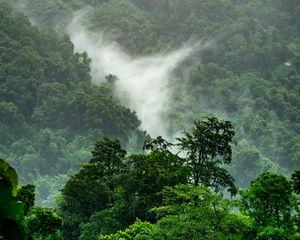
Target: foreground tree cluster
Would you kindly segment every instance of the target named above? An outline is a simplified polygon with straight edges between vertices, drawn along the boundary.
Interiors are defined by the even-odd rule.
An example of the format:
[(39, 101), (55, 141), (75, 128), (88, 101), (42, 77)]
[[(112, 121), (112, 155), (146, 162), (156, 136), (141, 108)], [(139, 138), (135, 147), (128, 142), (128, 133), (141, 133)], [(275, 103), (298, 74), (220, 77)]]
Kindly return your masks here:
[[(197, 122), (191, 133), (185, 132), (176, 145), (169, 143), (160, 137), (146, 141), (143, 148), (151, 152), (140, 154), (134, 154), (128, 155), (122, 148), (119, 140), (104, 139), (95, 143), (95, 147), (92, 153), (93, 157), (88, 164), (81, 164), (82, 169), (68, 180), (57, 200), (57, 212), (64, 220), (64, 225), (59, 229), (65, 239), (214, 239), (291, 239), (298, 236), (300, 199), (297, 195), (300, 191), (300, 170), (294, 172), (290, 181), (285, 176), (272, 173), (263, 173), (260, 177), (253, 181), (248, 189), (238, 191), (233, 178), (223, 166), (231, 163), (233, 137), (235, 132), (230, 122), (211, 117)], [(222, 197), (225, 189), (234, 196), (238, 193), (239, 199), (231, 200)], [(171, 151), (170, 147), (176, 147), (182, 152), (175, 154)], [(183, 152), (186, 157), (180, 157)]]
[[(15, 170), (4, 160), (0, 160), (0, 183), (1, 192), (0, 236), (6, 240), (19, 239), (46, 239), (50, 240), (77, 239), (83, 240), (136, 239), (253, 239), (259, 240), (270, 239), (285, 240), (300, 239), (300, 198), (296, 195), (300, 193), (300, 170), (295, 171), (289, 181), (285, 176), (272, 173), (264, 173), (251, 182), (250, 188), (238, 190), (231, 175), (222, 167), (231, 163), (233, 137), (235, 132), (230, 122), (211, 117), (195, 123), (192, 133), (185, 132), (176, 145), (170, 143), (159, 137), (144, 142), (144, 149), (149, 153), (128, 155), (121, 145), (120, 139), (112, 140), (106, 137), (96, 143), (89, 163), (80, 163), (81, 170), (72, 175), (61, 190), (61, 194), (57, 197), (55, 215), (51, 209), (34, 206), (35, 194), (35, 185), (29, 184), (18, 188), (18, 177)], [(239, 193), (239, 198), (234, 200), (222, 197), (225, 189), (234, 197)], [(170, 147), (176, 147), (184, 153), (185, 157), (172, 153)]]
[(233, 196), (238, 192), (231, 175), (220, 165), (231, 163), (231, 144), (234, 133), (233, 126), (227, 121), (220, 121), (215, 118), (207, 118), (206, 120), (195, 122), (195, 127), (192, 134), (185, 132), (186, 137), (178, 138), (179, 143), (177, 146), (187, 155), (185, 159), (176, 154), (172, 153), (170, 148), (174, 145), (159, 137), (145, 142), (144, 149), (150, 151), (150, 153), (126, 155), (126, 151), (122, 149), (120, 141), (106, 138), (95, 143), (95, 147), (92, 153), (93, 157), (88, 164), (81, 164), (82, 169), (68, 180), (61, 192), (61, 196), (57, 199), (59, 207), (58, 214), (64, 218), (64, 226), (61, 231), (67, 239), (91, 239), (100, 234), (109, 234), (117, 230), (126, 228), (138, 218), (143, 221), (148, 221), (152, 223), (157, 221), (155, 212), (149, 210), (163, 204), (163, 197), (157, 194), (166, 186), (174, 186), (178, 184), (191, 184), (196, 187), (202, 185), (209, 187), (218, 193), (226, 188)]

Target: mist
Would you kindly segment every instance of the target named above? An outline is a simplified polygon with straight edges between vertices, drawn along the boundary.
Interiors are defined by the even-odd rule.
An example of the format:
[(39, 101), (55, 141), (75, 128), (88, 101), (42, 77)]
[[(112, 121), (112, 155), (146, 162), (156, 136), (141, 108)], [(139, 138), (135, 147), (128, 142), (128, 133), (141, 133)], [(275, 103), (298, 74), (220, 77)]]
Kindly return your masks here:
[(86, 51), (92, 60), (91, 66), (93, 83), (99, 84), (105, 80), (105, 76), (111, 74), (116, 75), (120, 80), (116, 82), (115, 89), (115, 97), (119, 100), (121, 104), (137, 112), (137, 116), (142, 122), (141, 128), (149, 133), (153, 137), (160, 135), (166, 138), (171, 137), (166, 135), (166, 125), (164, 117), (168, 111), (168, 97), (170, 93), (168, 85), (172, 84), (172, 70), (188, 57), (204, 48), (208, 47), (210, 44), (192, 43), (187, 43), (180, 48), (167, 53), (153, 54), (155, 55), (134, 58), (125, 53), (120, 47), (113, 43), (108, 43), (104, 41), (100, 33), (98, 40), (92, 40), (84, 30), (73, 23), (68, 29), (68, 33), (75, 46), (75, 51), (80, 52)]

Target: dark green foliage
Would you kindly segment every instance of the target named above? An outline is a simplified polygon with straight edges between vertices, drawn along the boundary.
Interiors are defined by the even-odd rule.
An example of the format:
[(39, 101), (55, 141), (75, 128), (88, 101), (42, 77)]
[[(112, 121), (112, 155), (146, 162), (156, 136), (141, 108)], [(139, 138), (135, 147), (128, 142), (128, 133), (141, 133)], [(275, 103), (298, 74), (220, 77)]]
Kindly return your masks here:
[[(92, 152), (93, 156), (89, 164), (82, 164), (82, 168), (79, 173), (72, 176), (61, 191), (62, 197), (59, 202), (60, 209), (59, 214), (65, 218), (64, 225), (62, 229), (64, 236), (74, 240), (81, 234), (76, 230), (81, 222), (86, 223), (81, 226), (82, 238), (88, 239), (91, 235), (90, 231), (100, 234), (109, 234), (127, 226), (135, 221), (136, 217), (147, 220), (155, 221), (154, 215), (148, 212), (151, 208), (160, 204), (162, 199), (156, 195), (157, 190), (161, 189), (166, 185), (173, 185), (181, 181), (186, 181), (187, 175), (183, 167), (173, 165), (179, 158), (163, 152), (154, 152), (148, 155), (132, 155), (125, 160), (125, 152), (122, 148), (119, 139), (113, 140), (106, 138), (95, 143), (95, 147)], [(71, 218), (76, 219), (81, 219), (81, 221), (71, 221)], [(104, 222), (97, 227), (97, 224), (102, 221)]]
[(126, 152), (124, 149), (122, 149), (120, 140), (116, 139), (117, 140), (111, 140), (104, 136), (103, 140), (96, 142), (94, 150), (92, 152), (92, 156), (93, 156), (89, 162), (91, 164), (95, 164), (103, 170), (105, 181), (108, 187), (109, 200), (111, 204), (113, 201), (112, 194), (116, 187), (115, 180), (118, 175), (128, 166), (124, 163)]
[(124, 195), (129, 201), (129, 206), (132, 205), (130, 218), (134, 221), (137, 217), (142, 220), (146, 220), (150, 222), (155, 222), (155, 217), (153, 213), (147, 212), (152, 208), (161, 204), (162, 200), (161, 196), (155, 195), (158, 191), (162, 190), (164, 186), (173, 186), (179, 183), (188, 183), (189, 171), (188, 166), (184, 166), (184, 160), (177, 155), (167, 151), (153, 151), (146, 155), (138, 154), (140, 155), (132, 155), (128, 157), (128, 164), (132, 165), (130, 172), (123, 177), (124, 184), (123, 186), (125, 191)]
[(168, 142), (160, 136), (159, 135), (156, 139), (152, 139), (145, 141), (144, 145), (143, 146), (143, 150), (149, 150), (153, 152), (162, 152), (171, 153), (169, 149), (170, 148), (175, 145), (173, 144)]
[[(275, 164), (268, 171), (281, 172), (279, 165), (289, 172), (299, 168), (299, 148), (298, 144), (300, 131), (299, 118), (299, 57), (299, 3), (292, 1), (228, 1), (210, 0), (166, 1), (160, 0), (148, 2), (143, 0), (101, 1), (74, 0), (70, 1), (42, 1), (30, 0), (25, 3), (15, 0), (11, 2), (14, 9), (24, 11), (36, 25), (44, 24), (36, 28), (32, 27), (27, 17), (20, 13), (12, 13), (10, 5), (1, 1), (1, 26), (0, 43), (1, 64), (0, 110), (1, 114), (0, 133), (0, 151), (21, 172), (20, 162), (30, 162), (27, 154), (33, 154), (31, 164), (39, 159), (43, 164), (41, 174), (66, 174), (78, 169), (76, 165), (80, 160), (70, 163), (71, 156), (63, 153), (67, 145), (73, 142), (75, 137), (79, 135), (85, 138), (88, 146), (104, 136), (121, 139), (124, 147), (128, 148), (133, 133), (140, 124), (134, 113), (122, 107), (110, 97), (116, 77), (113, 72), (108, 76), (106, 85), (99, 88), (91, 85), (90, 66), (91, 60), (86, 53), (74, 53), (74, 46), (68, 35), (61, 36), (55, 31), (54, 26), (63, 34), (75, 10), (87, 9), (88, 13), (78, 14), (78, 21), (90, 32), (103, 32), (103, 39), (112, 42), (116, 42), (126, 51), (134, 55), (152, 54), (158, 52), (162, 53), (181, 46), (187, 41), (195, 42), (201, 41), (210, 43), (208, 47), (179, 64), (171, 78), (175, 80), (167, 87), (170, 91), (170, 102), (165, 120), (169, 125), (167, 131), (170, 135), (192, 126), (194, 120), (206, 116), (221, 116), (231, 121), (236, 130), (236, 142), (247, 145), (250, 150), (257, 150), (262, 157)], [(39, 145), (34, 142), (40, 131), (49, 128), (52, 132), (51, 146), (44, 147), (48, 151), (42, 156)], [(12, 155), (11, 146), (22, 139), (26, 139), (28, 148), (22, 155)], [(21, 176), (21, 182), (37, 180), (37, 172), (26, 173)], [(233, 164), (228, 170), (235, 176), (241, 176), (238, 164)], [(259, 171), (256, 163), (249, 167), (249, 172), (261, 172), (265, 169), (262, 162)], [(237, 185), (246, 186), (253, 177), (251, 173), (248, 178), (241, 180), (237, 179)], [(81, 152), (75, 151), (76, 159)], [(140, 151), (135, 146), (132, 152)], [(84, 148), (85, 153), (92, 149)], [(242, 150), (238, 146), (237, 153)]]
[(58, 203), (60, 207), (57, 213), (64, 218), (64, 224), (61, 231), (66, 238), (72, 239), (76, 239), (80, 236), (80, 232), (79, 225), (82, 221), (84, 223), (88, 221), (94, 212), (99, 212), (105, 208), (107, 203), (109, 203), (109, 192), (107, 186), (103, 180), (105, 176), (103, 167), (97, 165), (91, 164), (83, 165), (83, 166), (79, 173), (72, 176), (71, 177), (61, 191), (63, 197), (59, 199)]
[(2, 223), (0, 226), (0, 236), (4, 237), (4, 239), (10, 240), (14, 240), (18, 239), (21, 240), (25, 239), (23, 234), (19, 229), (19, 225), (13, 220), (9, 218), (6, 218)]
[(0, 215), (0, 223), (1, 223), (5, 220), (9, 213), (10, 209), (10, 202), (12, 201), (11, 188), (7, 186), (7, 182), (1, 179), (0, 182), (1, 196), (0, 201), (2, 208), (1, 206)]
[[(207, 180), (203, 183), (213, 187), (216, 191), (225, 187), (233, 187), (229, 190), (234, 194), (235, 185), (232, 178), (225, 169), (213, 164), (206, 164), (204, 170), (195, 175), (189, 154), (185, 159), (173, 153), (168, 148), (174, 145), (169, 143), (160, 136), (156, 139), (146, 140), (143, 149), (152, 149), (149, 154), (132, 154), (126, 158), (126, 151), (122, 149), (120, 140), (111, 140), (106, 137), (96, 142), (89, 164), (81, 163), (82, 169), (71, 177), (61, 191), (62, 195), (58, 202), (59, 208), (58, 212), (65, 220), (61, 231), (67, 239), (96, 239), (100, 234), (104, 235), (114, 233), (118, 230), (124, 229), (135, 222), (136, 218), (153, 223), (157, 221), (154, 213), (151, 209), (164, 204), (163, 198), (156, 194), (167, 186), (171, 187), (180, 184), (186, 184), (190, 181), (195, 182), (194, 178), (200, 176)], [(209, 140), (202, 143), (207, 152), (212, 156), (204, 155), (203, 160), (220, 155), (225, 155), (225, 162), (231, 162), (231, 148), (229, 144), (232, 140), (234, 132), (229, 122), (219, 120), (215, 118), (208, 118), (207, 121), (202, 121), (203, 126), (201, 130), (204, 139), (208, 139), (215, 134), (217, 139), (221, 139), (220, 145), (208, 144)], [(196, 141), (191, 145), (185, 145), (185, 149), (191, 154), (194, 150), (194, 146), (201, 143)], [(223, 161), (217, 159), (214, 163), (218, 164)], [(200, 127), (200, 123), (195, 123), (196, 127)], [(208, 184), (214, 179), (213, 185)], [(196, 186), (200, 184), (198, 178)], [(185, 135), (191, 136), (187, 131)], [(183, 137), (180, 143), (184, 143)], [(81, 233), (77, 230), (81, 227)]]
[(29, 235), (33, 234), (36, 236), (42, 236), (43, 239), (47, 236), (56, 232), (58, 227), (61, 227), (63, 224), (63, 219), (55, 214), (54, 214), (52, 210), (45, 207), (36, 206), (31, 210), (31, 215), (27, 217), (26, 221), (27, 227), (30, 230), (26, 233)]
[(13, 239), (24, 239), (24, 236), (22, 232), (20, 227), (20, 223), (23, 219), (24, 215), (24, 204), (16, 201), (13, 197), (16, 197), (17, 194), (18, 178), (17, 172), (6, 161), (1, 159), (0, 162), (0, 204), (0, 236), (4, 237), (4, 239), (12, 240)]
[(213, 188), (217, 192), (221, 191), (225, 188), (229, 187), (228, 191), (233, 195), (236, 195), (237, 189), (233, 182), (235, 181), (232, 176), (224, 169), (217, 165), (231, 163), (232, 157), (232, 153), (231, 146), (235, 132), (233, 127), (229, 121), (219, 120), (214, 117), (209, 117), (205, 120), (196, 122), (192, 134), (184, 131), (184, 137), (180, 138), (175, 138), (180, 142), (177, 144), (181, 150), (186, 151), (187, 155), (185, 163), (190, 169), (193, 183), (196, 186), (202, 185)]
[(35, 190), (36, 186), (33, 184), (29, 184), (23, 185), (18, 189), (18, 193), (16, 199), (18, 201), (22, 202), (24, 205), (24, 211), (25, 209), (24, 215), (26, 216), (34, 205), (35, 203)]
[[(70, 174), (79, 169), (77, 164), (83, 161), (87, 162), (90, 157), (91, 144), (105, 136), (119, 137), (125, 145), (129, 142), (129, 138), (134, 135), (140, 123), (135, 113), (122, 106), (113, 97), (113, 86), (112, 82), (98, 86), (91, 84), (91, 70), (90, 65), (91, 61), (86, 52), (80, 53), (74, 53), (74, 46), (68, 35), (60, 35), (53, 27), (47, 26), (33, 27), (28, 19), (24, 14), (17, 12), (13, 13), (11, 6), (7, 3), (1, 0), (0, 5), (1, 16), (0, 21), (0, 64), (1, 68), (0, 87), (0, 146), (1, 156), (5, 157), (20, 173), (20, 182), (25, 183), (30, 182), (39, 184), (37, 189), (43, 191), (41, 187), (43, 180), (47, 175)], [(47, 201), (48, 196), (53, 193), (50, 191), (37, 194), (38, 202)], [(78, 149), (78, 141), (81, 137), (81, 144)], [(38, 6), (47, 2), (40, 2)], [(14, 189), (16, 196), (16, 185)], [(30, 1), (29, 6), (34, 2)], [(55, 6), (50, 4), (50, 8)], [(53, 206), (53, 196), (51, 201)], [(62, 6), (66, 6), (65, 2)]]
[(35, 185), (31, 184), (23, 185), (17, 192), (17, 196), (13, 195), (14, 191), (10, 182), (12, 178), (16, 178), (15, 182), (18, 186), (18, 180), (16, 171), (4, 160), (1, 160), (0, 171), (4, 177), (0, 179), (0, 188), (1, 192), (0, 197), (0, 236), (7, 240), (11, 240), (34, 239), (32, 235), (45, 237), (57, 231), (56, 228), (62, 226), (62, 218), (54, 214), (52, 210), (37, 206), (32, 209), (35, 203)]

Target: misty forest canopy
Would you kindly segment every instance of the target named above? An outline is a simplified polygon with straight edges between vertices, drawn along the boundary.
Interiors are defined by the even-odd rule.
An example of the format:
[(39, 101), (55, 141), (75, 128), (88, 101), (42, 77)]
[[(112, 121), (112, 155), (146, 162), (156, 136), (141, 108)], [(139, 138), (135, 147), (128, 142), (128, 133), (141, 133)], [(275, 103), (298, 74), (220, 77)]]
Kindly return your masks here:
[(66, 175), (78, 170), (77, 163), (88, 161), (93, 144), (104, 136), (120, 138), (125, 144), (129, 142), (129, 137), (135, 134), (143, 141), (144, 133), (136, 128), (141, 124), (134, 112), (120, 105), (112, 96), (112, 88), (108, 85), (98, 86), (91, 84), (90, 67), (91, 60), (86, 53), (74, 53), (74, 46), (67, 35), (62, 36), (56, 32), (54, 28), (44, 26), (40, 28), (33, 27), (23, 13), (12, 14), (10, 4), (1, 1), (1, 83), (0, 108), (1, 113), (0, 132), (1, 144), (0, 148), (1, 156), (9, 161), (20, 172), (20, 179), (22, 183), (40, 181), (42, 191), (39, 199), (46, 199), (49, 194), (49, 180), (42, 178), (57, 175), (57, 184), (62, 184)]
[[(64, 224), (52, 239), (132, 239), (138, 235), (161, 239), (193, 239), (193, 232), (199, 232), (214, 239), (230, 236), (234, 239), (267, 239), (275, 235), (280, 239), (287, 239), (296, 232), (299, 219), (297, 214), (298, 173), (294, 171), (300, 168), (300, 3), (296, 0), (106, 0), (101, 1), (87, 0), (13, 0), (0, 2), (0, 158), (5, 160), (18, 171), (20, 184), (36, 183), (36, 204), (52, 207), (56, 198)], [(194, 53), (178, 65), (172, 72), (168, 84), (168, 107), (161, 119), (166, 125), (167, 138), (177, 135), (177, 147), (188, 155), (184, 159), (170, 151), (171, 144), (160, 138), (151, 139), (146, 129), (142, 129), (138, 114), (115, 96), (115, 87), (121, 80), (113, 72), (105, 78), (92, 79), (91, 65), (93, 61), (86, 52), (78, 53), (68, 34), (68, 26), (75, 17), (90, 38), (96, 42), (100, 33), (105, 42), (112, 43), (115, 48), (135, 58), (167, 53), (188, 43), (206, 42), (209, 46)], [(224, 125), (227, 119), (235, 132), (234, 138), (229, 134), (227, 139), (238, 144), (219, 148), (214, 144), (201, 146), (205, 139), (193, 133), (206, 131), (212, 119)], [(107, 156), (97, 159), (97, 147), (109, 146), (108, 154), (115, 153), (112, 169), (104, 162)], [(225, 188), (235, 194), (237, 190), (235, 186), (245, 189), (240, 191), (241, 202), (227, 200), (216, 194)], [(266, 196), (261, 193), (260, 189), (272, 192), (279, 188), (280, 192)], [(280, 196), (287, 196), (275, 207), (271, 204)], [(271, 205), (265, 206), (263, 202), (252, 200), (268, 198)], [(179, 218), (182, 224), (179, 230), (172, 227)], [(231, 208), (240, 208), (241, 214), (232, 213)], [(194, 226), (189, 232), (179, 232), (188, 226)], [(144, 145), (146, 139), (153, 147)], [(192, 219), (202, 223), (197, 225)], [(195, 144), (197, 138), (200, 145)], [(82, 192), (83, 187), (88, 193)]]

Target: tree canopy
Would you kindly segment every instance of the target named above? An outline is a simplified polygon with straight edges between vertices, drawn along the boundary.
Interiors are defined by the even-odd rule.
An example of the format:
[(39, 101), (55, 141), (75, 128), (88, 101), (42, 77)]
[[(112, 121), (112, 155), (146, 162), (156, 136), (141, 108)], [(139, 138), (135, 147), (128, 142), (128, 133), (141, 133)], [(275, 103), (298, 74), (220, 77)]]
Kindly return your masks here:
[[(299, 2), (294, 0), (126, 0), (8, 0), (0, 2), (0, 158), (4, 159), (17, 171), (21, 185), (28, 183), (36, 184), (36, 204), (50, 207), (56, 200), (66, 225), (47, 239), (96, 239), (100, 237), (150, 238), (159, 233), (160, 239), (186, 237), (187, 231), (199, 230), (202, 235), (193, 234), (192, 238), (211, 237), (245, 239), (296, 239), (299, 223), (299, 210), (295, 205), (299, 191), (300, 124), (299, 85), (300, 53)], [(98, 72), (103, 66), (85, 52), (75, 52), (76, 47), (67, 33), (74, 24), (74, 37), (80, 28), (87, 35), (86, 51), (90, 51), (89, 40), (96, 48), (108, 46), (132, 60), (146, 59), (150, 65), (158, 55), (161, 60), (178, 49), (192, 48), (191, 54), (169, 71), (163, 80), (166, 101), (163, 114), (158, 117), (164, 125), (163, 137), (150, 136), (142, 127), (136, 110), (125, 107), (133, 93), (115, 91), (123, 80), (112, 71), (106, 77)], [(193, 206), (197, 201), (189, 195), (189, 208), (175, 213), (183, 228), (173, 230), (171, 213), (158, 218), (158, 212), (150, 209), (173, 208), (183, 205), (166, 201), (166, 191), (178, 191), (189, 187), (200, 194), (211, 197), (204, 204), (203, 214), (212, 216), (210, 223), (198, 210), (201, 206)], [(224, 208), (225, 200), (215, 193), (228, 196), (224, 189), (235, 195), (237, 187), (241, 188), (241, 215)], [(20, 192), (27, 196), (21, 200), (28, 215), (34, 193), (32, 185), (16, 189), (16, 181), (7, 180), (15, 195)], [(146, 91), (140, 91), (141, 100), (134, 104), (140, 104), (150, 98)], [(218, 222), (216, 215), (225, 213), (218, 227), (209, 228)], [(48, 215), (48, 210), (36, 208), (36, 216), (41, 211)], [(274, 196), (283, 195), (282, 200), (274, 203)], [(45, 232), (36, 233), (35, 237), (50, 233), (45, 228)], [(179, 142), (169, 142), (176, 134)], [(202, 227), (199, 221), (208, 224), (207, 228)], [(102, 151), (112, 154), (109, 159)], [(39, 224), (39, 220), (32, 218), (34, 224)], [(0, 185), (7, 192), (7, 184)], [(135, 75), (142, 82), (142, 75)], [(93, 150), (96, 141), (98, 148)]]

